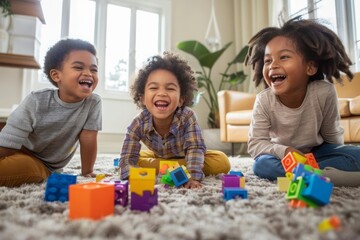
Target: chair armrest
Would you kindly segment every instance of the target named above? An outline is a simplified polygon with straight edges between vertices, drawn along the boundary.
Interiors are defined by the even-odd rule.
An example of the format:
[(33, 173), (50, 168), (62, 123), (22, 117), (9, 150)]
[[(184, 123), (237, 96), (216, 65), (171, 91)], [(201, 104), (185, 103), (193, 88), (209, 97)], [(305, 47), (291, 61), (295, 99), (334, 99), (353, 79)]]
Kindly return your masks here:
[(230, 90), (222, 90), (217, 93), (218, 97), (219, 111), (220, 129), (220, 133), (221, 141), (226, 141), (227, 137), (226, 134), (226, 114), (229, 112), (233, 111), (248, 110), (252, 110), (256, 98), (256, 94), (236, 91)]

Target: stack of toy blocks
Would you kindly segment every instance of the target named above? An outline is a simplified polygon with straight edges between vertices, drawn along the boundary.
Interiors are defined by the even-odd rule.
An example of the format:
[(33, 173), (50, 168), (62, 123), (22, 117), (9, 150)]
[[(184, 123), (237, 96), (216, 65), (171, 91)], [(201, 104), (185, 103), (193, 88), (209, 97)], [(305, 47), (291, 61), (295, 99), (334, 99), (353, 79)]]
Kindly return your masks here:
[(248, 193), (246, 189), (245, 188), (245, 178), (243, 174), (239, 171), (230, 171), (229, 174), (226, 174), (222, 176), (222, 190), (224, 198), (227, 201), (231, 199), (236, 199), (234, 198), (239, 197), (243, 199), (247, 199), (248, 197)]
[(53, 173), (48, 177), (47, 181), (45, 193), (45, 201), (58, 201), (65, 202), (69, 200), (69, 186), (73, 184), (76, 184), (77, 178), (77, 176), (75, 175)]
[(289, 153), (282, 159), (282, 163), (285, 170), (287, 178), (290, 180), (290, 184), (287, 190), (286, 199), (290, 200), (290, 206), (293, 207), (308, 207), (306, 206), (314, 207), (327, 205), (329, 203), (333, 187), (333, 184), (323, 177), (322, 176), (322, 171), (320, 170), (313, 154), (310, 153), (305, 155), (305, 157), (295, 152)]
[(165, 175), (167, 173), (167, 169), (171, 167), (175, 167), (179, 165), (178, 162), (179, 161), (173, 161), (175, 160), (169, 161), (165, 160), (161, 160), (159, 163), (159, 172), (161, 175)]
[(97, 220), (106, 216), (114, 214), (114, 184), (99, 183), (95, 182), (88, 183), (84, 183), (71, 185), (69, 188), (69, 215), (70, 219), (89, 218), (95, 220)]
[(130, 202), (130, 210), (148, 211), (154, 206), (158, 204), (158, 195), (157, 188), (155, 188), (156, 176), (156, 170), (153, 168), (130, 168), (130, 189), (131, 193)]
[(185, 166), (181, 166), (177, 163), (172, 166), (168, 167), (166, 170), (166, 174), (162, 176), (161, 181), (163, 183), (167, 185), (168, 186), (174, 186), (179, 187), (187, 182), (188, 182), (191, 177)]

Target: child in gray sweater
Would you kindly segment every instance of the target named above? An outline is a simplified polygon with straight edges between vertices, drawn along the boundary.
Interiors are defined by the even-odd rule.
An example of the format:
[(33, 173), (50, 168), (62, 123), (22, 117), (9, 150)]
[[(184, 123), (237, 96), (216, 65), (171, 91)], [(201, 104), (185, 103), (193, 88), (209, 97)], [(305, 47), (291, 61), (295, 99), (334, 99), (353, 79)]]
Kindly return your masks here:
[(58, 170), (66, 166), (73, 156), (78, 146), (80, 145), (81, 163), (81, 175), (94, 177), (93, 168), (97, 153), (97, 133), (101, 128), (101, 99), (98, 95), (93, 93), (98, 83), (98, 71), (96, 51), (93, 45), (85, 41), (77, 39), (65, 39), (56, 43), (46, 54), (44, 65), (44, 72), (56, 89), (45, 89), (31, 92), (10, 115), (5, 126), (0, 133), (0, 186), (14, 187), (26, 183), (38, 183), (44, 181), (53, 171)]

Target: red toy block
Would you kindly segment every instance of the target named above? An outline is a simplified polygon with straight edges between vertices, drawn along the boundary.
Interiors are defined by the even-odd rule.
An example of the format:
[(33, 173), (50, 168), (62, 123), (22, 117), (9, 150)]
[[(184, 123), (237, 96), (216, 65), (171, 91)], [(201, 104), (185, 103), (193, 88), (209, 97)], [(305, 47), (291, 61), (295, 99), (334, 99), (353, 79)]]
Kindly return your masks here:
[(311, 153), (307, 153), (309, 154), (305, 154), (305, 155), (307, 159), (306, 164), (307, 164), (313, 167), (314, 168), (320, 169), (319, 168), (318, 164), (313, 154)]
[(99, 183), (93, 182), (89, 182), (91, 183), (86, 183), (70, 185), (69, 190), (69, 215), (70, 219), (89, 218), (95, 220), (99, 219), (108, 215), (114, 215), (114, 195), (115, 193), (114, 184)]
[(292, 172), (292, 171), (296, 166), (298, 163), (291, 152), (289, 152), (281, 161), (282, 164), (285, 171), (286, 172)]

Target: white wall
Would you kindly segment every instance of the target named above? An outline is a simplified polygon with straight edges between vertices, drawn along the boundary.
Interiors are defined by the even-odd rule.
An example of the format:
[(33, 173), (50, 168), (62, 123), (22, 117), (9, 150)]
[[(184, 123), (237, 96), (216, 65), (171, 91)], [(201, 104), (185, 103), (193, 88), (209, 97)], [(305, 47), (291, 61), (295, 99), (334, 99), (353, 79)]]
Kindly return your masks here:
[[(198, 65), (195, 59), (191, 56), (181, 52), (176, 49), (176, 44), (181, 41), (194, 39), (203, 42), (204, 40), (210, 17), (211, 5), (211, 0), (172, 0), (171, 46), (171, 50), (179, 52), (184, 57), (188, 60), (194, 69), (198, 69)], [(114, 152), (120, 151), (121, 145), (126, 128), (133, 118), (139, 111), (131, 99), (111, 99), (103, 98), (103, 130), (99, 136), (99, 151)], [(42, 85), (30, 83), (28, 77), (35, 76), (34, 71), (14, 68), (0, 67), (0, 110), (5, 109), (11, 109), (14, 104), (18, 104), (28, 92), (42, 87)], [(220, 30), (223, 45), (234, 40), (234, 0), (215, 0), (216, 12), (218, 23)], [(213, 70), (214, 74), (224, 70), (228, 61), (235, 57), (235, 44), (233, 44), (224, 54), (221, 58), (222, 61), (217, 64)], [(199, 119), (201, 128), (207, 128), (207, 119), (208, 109), (203, 100), (199, 105), (194, 107)]]

